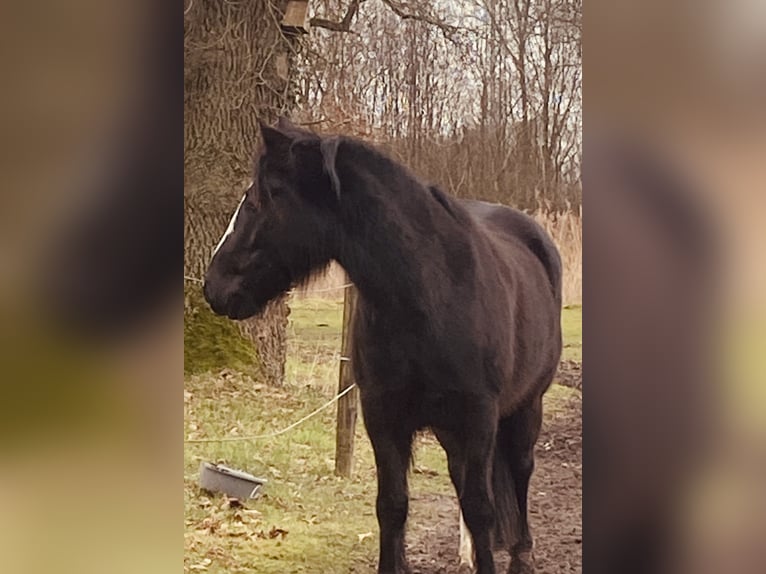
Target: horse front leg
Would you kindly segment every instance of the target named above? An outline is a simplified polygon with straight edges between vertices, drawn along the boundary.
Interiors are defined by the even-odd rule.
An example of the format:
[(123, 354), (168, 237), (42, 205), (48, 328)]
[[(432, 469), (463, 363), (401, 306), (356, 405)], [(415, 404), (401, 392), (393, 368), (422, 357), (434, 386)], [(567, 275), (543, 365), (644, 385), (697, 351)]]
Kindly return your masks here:
[(379, 564), (378, 569), (379, 574), (406, 574), (410, 572), (405, 557), (405, 527), (408, 511), (408, 491), (407, 474), (411, 456), (412, 442), (412, 433), (405, 432), (395, 424), (387, 425), (377, 425), (369, 420), (366, 415), (367, 430), (373, 447), (377, 469), (378, 489), (376, 509), (380, 532)]

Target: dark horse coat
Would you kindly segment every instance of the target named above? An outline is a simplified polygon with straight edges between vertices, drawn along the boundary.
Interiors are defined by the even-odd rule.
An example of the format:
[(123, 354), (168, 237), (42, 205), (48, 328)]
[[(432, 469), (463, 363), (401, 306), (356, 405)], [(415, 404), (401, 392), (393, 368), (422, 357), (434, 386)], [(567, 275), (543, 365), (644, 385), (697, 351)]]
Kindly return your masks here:
[(492, 544), (502, 543), (512, 552), (514, 572), (530, 569), (526, 555), (532, 544), (527, 524), (527, 487), (533, 464), (533, 450), (542, 419), (542, 396), (554, 376), (560, 355), (561, 265), (557, 250), (545, 232), (530, 217), (508, 207), (454, 199), (433, 186), (424, 185), (403, 166), (360, 141), (344, 137), (322, 138), (282, 122), (278, 129), (262, 127), (265, 144), (255, 179), (212, 261), (204, 292), (213, 309), (236, 319), (255, 314), (271, 299), (335, 259), (342, 265), (358, 288), (359, 299), (353, 325), (353, 369), (359, 386), (365, 424), (374, 449), (378, 474), (377, 514), (381, 528), (379, 572), (407, 572), (403, 537), (408, 505), (407, 478), (414, 432), (431, 427), (447, 452), (450, 471), (475, 548), (476, 568), (482, 574), (493, 573)]

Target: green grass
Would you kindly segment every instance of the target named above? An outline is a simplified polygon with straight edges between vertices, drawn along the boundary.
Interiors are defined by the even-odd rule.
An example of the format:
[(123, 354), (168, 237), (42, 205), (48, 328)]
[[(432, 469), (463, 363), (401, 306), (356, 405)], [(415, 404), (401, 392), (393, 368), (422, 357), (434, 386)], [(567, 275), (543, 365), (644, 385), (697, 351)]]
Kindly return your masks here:
[(582, 361), (582, 305), (572, 305), (564, 307), (562, 311), (562, 328), (563, 346), (562, 359), (567, 360)]
[[(333, 476), (334, 440), (334, 410), (328, 409), (288, 434), (275, 438), (252, 442), (188, 444), (185, 453), (186, 567), (203, 564), (205, 558), (211, 559), (209, 572), (232, 572), (241, 571), (270, 573), (284, 572), (288, 563), (290, 572), (316, 571), (319, 564), (335, 565), (326, 571), (348, 572), (352, 562), (366, 557), (368, 545), (353, 545), (356, 534), (371, 531), (375, 522), (369, 506), (361, 513), (372, 469), (369, 448), (360, 435), (353, 481), (341, 481)], [(235, 376), (223, 386), (213, 376), (191, 378), (187, 383), (186, 436), (231, 436), (234, 428), (241, 435), (258, 434), (282, 428), (327, 400), (326, 394), (308, 388), (290, 387), (279, 390), (261, 387), (244, 378)], [(269, 479), (265, 497), (247, 504), (256, 514), (228, 508), (226, 501), (201, 494), (196, 485), (199, 464), (202, 460), (225, 463)], [(275, 535), (280, 530), (287, 531), (286, 535)]]
[[(261, 574), (373, 572), (377, 549), (377, 526), (374, 513), (376, 482), (372, 450), (361, 423), (357, 427), (353, 479), (343, 480), (333, 476), (335, 445), (335, 409), (334, 405), (283, 436), (261, 440), (217, 443), (186, 443), (184, 465), (185, 533), (185, 571), (222, 573), (255, 572)], [(246, 376), (229, 372), (223, 375), (204, 374), (187, 377), (185, 388), (185, 437), (195, 439), (226, 436), (248, 436), (279, 430), (325, 403), (336, 390), (343, 303), (329, 300), (292, 300), (291, 306), (286, 386), (280, 390), (260, 385)], [(201, 461), (222, 462), (268, 479), (264, 497), (232, 509), (225, 498), (206, 495), (196, 485)], [(414, 473), (410, 476), (411, 493), (452, 493), (444, 452), (429, 433), (417, 438)], [(546, 395), (546, 417), (553, 417), (575, 391), (555, 384)], [(579, 326), (580, 308), (565, 310), (565, 339), (581, 343)]]
[(295, 299), (290, 302), (291, 309), (288, 328), (288, 353), (285, 370), (287, 384), (308, 385), (314, 387), (333, 388), (337, 385), (338, 367), (340, 357), (343, 302), (323, 299)]

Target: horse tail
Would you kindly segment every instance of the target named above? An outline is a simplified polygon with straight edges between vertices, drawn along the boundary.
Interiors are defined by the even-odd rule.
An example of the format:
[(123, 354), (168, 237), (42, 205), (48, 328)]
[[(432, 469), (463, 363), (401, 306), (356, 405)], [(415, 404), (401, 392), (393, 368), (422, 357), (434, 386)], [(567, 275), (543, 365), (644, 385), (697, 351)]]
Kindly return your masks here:
[(512, 426), (509, 419), (501, 419), (498, 424), (492, 471), (492, 480), (495, 514), (495, 521), (494, 544), (496, 548), (508, 548), (518, 540), (520, 532), (520, 515), (514, 482), (511, 469), (510, 458), (513, 448)]

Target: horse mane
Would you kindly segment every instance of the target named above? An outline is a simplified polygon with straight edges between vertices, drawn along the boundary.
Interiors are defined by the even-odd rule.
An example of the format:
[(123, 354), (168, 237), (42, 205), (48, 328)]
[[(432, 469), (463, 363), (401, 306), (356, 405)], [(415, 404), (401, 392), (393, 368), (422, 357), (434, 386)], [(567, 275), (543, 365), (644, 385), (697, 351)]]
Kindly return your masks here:
[(342, 136), (339, 141), (336, 167), (341, 180), (340, 214), (346, 240), (342, 241), (340, 261), (354, 281), (363, 281), (365, 285), (357, 285), (382, 300), (397, 300), (411, 310), (417, 309), (424, 315), (434, 315), (444, 291), (433, 286), (443, 283), (446, 277), (459, 281), (461, 275), (475, 264), (473, 242), (483, 240), (471, 231), (474, 227), (470, 216), (460, 203), (418, 177), (407, 167), (377, 148), (353, 138)]
[(423, 198), (429, 201), (433, 200), (439, 205), (439, 209), (444, 211), (455, 221), (464, 225), (469, 221), (469, 216), (459, 201), (442, 190), (437, 184), (425, 182), (412, 172), (410, 168), (389, 155), (382, 150), (362, 140), (347, 136), (340, 136), (341, 144), (345, 144), (348, 152), (356, 153), (373, 162), (373, 167), (385, 171), (390, 171), (404, 177), (412, 183), (412, 187), (420, 189)]
[(429, 191), (432, 196), (447, 212), (452, 218), (459, 222), (463, 222), (464, 220), (465, 212), (454, 199), (448, 195), (437, 186), (433, 184), (427, 186)]
[(347, 153), (349, 150), (353, 154), (358, 154), (366, 159), (371, 160), (379, 167), (386, 169), (392, 169), (406, 176), (414, 182), (420, 183), (417, 177), (408, 167), (377, 147), (367, 142), (352, 136), (338, 136), (340, 141), (340, 145), (345, 145)]

